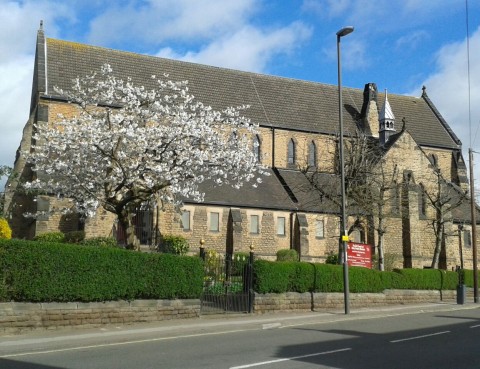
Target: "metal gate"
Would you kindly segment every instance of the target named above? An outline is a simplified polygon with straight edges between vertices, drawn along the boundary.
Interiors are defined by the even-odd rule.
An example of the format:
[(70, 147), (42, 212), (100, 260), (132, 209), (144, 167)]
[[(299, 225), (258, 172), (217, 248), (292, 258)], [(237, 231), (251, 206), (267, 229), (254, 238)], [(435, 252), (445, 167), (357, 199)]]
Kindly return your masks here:
[(253, 251), (250, 255), (238, 254), (233, 255), (229, 254), (223, 255), (212, 252), (201, 252), (205, 267), (204, 286), (201, 301), (201, 314), (207, 314), (252, 312), (253, 304)]

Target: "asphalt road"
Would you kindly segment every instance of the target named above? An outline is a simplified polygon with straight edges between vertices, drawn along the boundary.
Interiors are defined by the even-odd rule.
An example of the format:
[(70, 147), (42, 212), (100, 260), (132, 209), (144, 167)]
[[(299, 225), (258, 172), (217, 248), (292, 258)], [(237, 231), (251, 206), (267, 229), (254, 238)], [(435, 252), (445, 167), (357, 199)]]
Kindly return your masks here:
[(49, 332), (18, 336), (0, 337), (0, 369), (21, 369), (94, 368), (98, 369), (189, 368), (228, 368), (232, 369), (251, 368), (267, 369), (324, 368), (358, 369), (369, 368), (441, 368), (480, 368), (480, 308), (473, 304), (469, 306), (444, 305), (402, 309), (365, 311), (347, 316), (339, 314), (319, 314), (254, 316), (174, 322), (146, 326), (122, 327), (110, 327), (99, 330), (78, 330), (67, 332)]

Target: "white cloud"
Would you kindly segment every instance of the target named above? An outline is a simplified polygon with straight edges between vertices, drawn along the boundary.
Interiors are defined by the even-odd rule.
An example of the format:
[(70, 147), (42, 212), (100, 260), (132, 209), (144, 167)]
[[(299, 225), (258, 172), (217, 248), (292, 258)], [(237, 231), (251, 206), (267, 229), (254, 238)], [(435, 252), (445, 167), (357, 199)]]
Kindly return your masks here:
[(12, 166), (15, 158), (15, 152), (19, 145), (23, 128), (28, 118), (29, 107), (30, 103), (35, 46), (35, 36), (40, 24), (40, 20), (44, 20), (45, 25), (48, 25), (49, 33), (53, 35), (58, 32), (54, 22), (61, 17), (71, 19), (69, 9), (61, 2), (36, 0), (28, 1), (0, 1), (0, 50), (0, 73), (2, 77), (0, 85), (0, 93), (2, 97), (2, 104), (0, 104), (0, 122), (2, 122), (2, 133), (0, 137), (0, 165), (7, 165)]
[(32, 74), (33, 68), (33, 58), (28, 56), (23, 57), (19, 57), (14, 61), (0, 64), (0, 75), (5, 76), (0, 85), (0, 94), (2, 97), (2, 104), (0, 104), (0, 118), (2, 122), (2, 132), (0, 140), (0, 164), (12, 166), (15, 157), (15, 153), (20, 143), (22, 130), (28, 118), (29, 107), (30, 103)]
[(41, 19), (49, 28), (49, 33), (54, 36), (57, 31), (54, 20), (62, 17), (71, 17), (67, 7), (60, 2), (44, 1), (39, 1), (12, 1), (4, 2), (0, 1), (0, 34), (5, 36), (1, 37), (0, 48), (0, 63), (6, 62), (16, 59), (18, 55), (30, 54), (34, 52), (35, 41), (34, 36), (39, 27)]
[(243, 27), (247, 20), (258, 8), (257, 2), (253, 0), (239, 0), (235, 1), (213, 0), (150, 0), (139, 5), (119, 6), (112, 6), (92, 21), (89, 38), (93, 43), (110, 44), (118, 42), (133, 41), (146, 44), (153, 44), (157, 45), (164, 40), (196, 40), (217, 37), (223, 33)]
[[(422, 83), (426, 86), (428, 95), (463, 144), (464, 158), (468, 161), (467, 148), (472, 147), (474, 151), (480, 152), (480, 32), (480, 26), (470, 38), (470, 93), (471, 131), (469, 125), (469, 86), (467, 60), (467, 44), (466, 40), (444, 46), (436, 55), (436, 71)], [(479, 189), (480, 173), (480, 165), (476, 164), (475, 168), (476, 188)], [(474, 161), (480, 163), (480, 159), (476, 153)], [(411, 95), (418, 95), (419, 88)]]
[[(468, 124), (469, 107), (468, 106), (468, 90), (467, 46), (465, 41), (444, 46), (438, 53), (436, 59), (437, 67), (437, 71), (428, 78), (424, 83), (427, 88), (427, 93), (445, 118), (462, 140), (464, 146), (468, 146), (470, 140)], [(470, 37), (470, 81), (472, 130), (474, 134), (480, 120), (480, 86), (480, 28)], [(475, 146), (480, 146), (480, 134), (476, 139)]]
[[(349, 70), (361, 70), (369, 66), (371, 59), (367, 52), (367, 43), (363, 40), (358, 38), (348, 37), (346, 38), (342, 38), (341, 44), (342, 64), (342, 68)], [(332, 44), (322, 49), (323, 54), (331, 61), (337, 62), (337, 48)]]
[(273, 56), (280, 54), (291, 54), (299, 44), (309, 38), (311, 34), (311, 30), (300, 22), (296, 22), (286, 27), (268, 31), (263, 31), (250, 26), (246, 26), (234, 33), (221, 38), (212, 42), (197, 52), (188, 52), (183, 55), (175, 52), (170, 48), (165, 48), (159, 51), (158, 56), (172, 58), (235, 69), (245, 70), (259, 72), (264, 72)]
[(398, 38), (395, 44), (396, 49), (403, 50), (407, 49), (410, 50), (415, 50), (419, 45), (430, 37), (426, 31), (422, 30), (418, 30), (413, 32), (412, 32)]

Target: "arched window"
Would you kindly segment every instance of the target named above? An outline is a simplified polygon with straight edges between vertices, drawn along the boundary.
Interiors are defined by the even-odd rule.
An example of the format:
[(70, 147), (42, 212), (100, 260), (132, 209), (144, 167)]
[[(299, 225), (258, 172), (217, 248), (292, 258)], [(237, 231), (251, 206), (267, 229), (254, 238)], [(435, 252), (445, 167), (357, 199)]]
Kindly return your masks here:
[(260, 139), (258, 135), (255, 135), (253, 138), (253, 151), (256, 158), (257, 162), (260, 162), (261, 160), (261, 146)]
[(308, 164), (309, 168), (315, 168), (317, 165), (316, 144), (312, 141), (311, 141), (308, 148)]
[(295, 143), (293, 139), (290, 139), (289, 143), (288, 141), (287, 158), (287, 164), (290, 165), (294, 165), (295, 163), (296, 158), (295, 149)]

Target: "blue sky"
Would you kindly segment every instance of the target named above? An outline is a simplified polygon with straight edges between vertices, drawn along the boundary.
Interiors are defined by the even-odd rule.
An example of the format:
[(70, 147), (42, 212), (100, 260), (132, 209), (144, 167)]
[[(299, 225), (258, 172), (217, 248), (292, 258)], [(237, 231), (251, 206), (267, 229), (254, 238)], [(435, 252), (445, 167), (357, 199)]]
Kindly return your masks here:
[[(480, 0), (468, 0), (469, 20), (471, 116), (473, 134), (469, 134), (469, 112), (468, 105), (466, 0), (157, 0), (28, 0), (18, 1), (0, 0), (0, 119), (3, 128), (0, 137), (0, 164), (12, 165), (24, 125), (28, 118), (36, 35), (41, 19), (47, 37), (62, 39), (145, 54), (154, 55), (243, 70), (330, 84), (337, 84), (336, 31), (347, 25), (355, 26), (355, 32), (342, 39), (343, 85), (363, 89), (364, 83), (375, 82), (380, 90), (388, 89), (390, 93), (420, 96), (422, 84), (427, 87), (427, 93), (462, 141), (466, 158), (471, 139), (474, 150), (480, 151), (480, 133), (475, 134), (480, 124)], [(480, 168), (480, 154), (476, 162)]]

